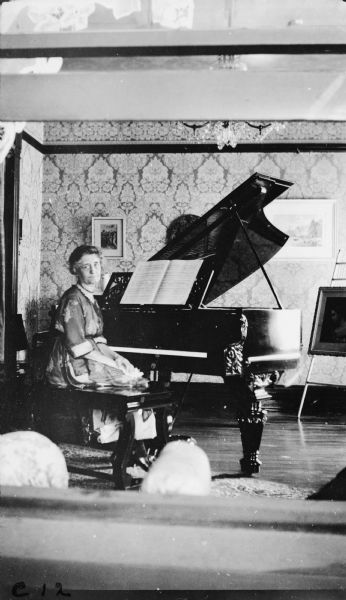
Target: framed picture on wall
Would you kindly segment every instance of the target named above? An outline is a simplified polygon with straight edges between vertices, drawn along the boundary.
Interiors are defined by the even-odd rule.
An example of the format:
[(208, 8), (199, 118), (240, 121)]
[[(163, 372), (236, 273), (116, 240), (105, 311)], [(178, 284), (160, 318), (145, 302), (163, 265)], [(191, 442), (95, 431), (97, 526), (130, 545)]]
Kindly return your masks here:
[(336, 203), (334, 199), (287, 199), (283, 200), (277, 199), (263, 210), (271, 223), (290, 237), (281, 250), (275, 255), (274, 259), (324, 259), (333, 258), (335, 251), (335, 207)]
[(309, 354), (333, 355), (338, 356), (346, 356), (346, 287), (320, 287), (318, 293), (312, 328), (309, 350)]
[(102, 255), (106, 258), (121, 258), (125, 256), (125, 220), (121, 217), (116, 218), (106, 217), (92, 217), (92, 244), (102, 249)]

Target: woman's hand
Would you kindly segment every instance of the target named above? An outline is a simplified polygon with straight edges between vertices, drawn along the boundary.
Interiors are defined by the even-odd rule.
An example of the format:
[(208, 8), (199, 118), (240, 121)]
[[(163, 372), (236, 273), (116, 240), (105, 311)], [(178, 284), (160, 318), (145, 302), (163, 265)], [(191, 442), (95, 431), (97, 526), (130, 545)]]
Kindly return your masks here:
[(115, 360), (115, 361), (117, 368), (118, 368), (125, 372), (123, 373), (128, 373), (134, 368), (130, 361), (120, 355), (118, 355)]
[(114, 376), (117, 382), (126, 383), (136, 382), (143, 377), (143, 373), (128, 360), (110, 349), (107, 345), (100, 343), (98, 345), (98, 351), (93, 351), (88, 354), (88, 358), (104, 364), (112, 368)]
[(116, 368), (121, 370), (124, 374), (128, 380), (133, 380), (141, 378), (144, 374), (137, 368), (128, 360), (122, 356), (120, 354), (115, 360), (115, 366)]

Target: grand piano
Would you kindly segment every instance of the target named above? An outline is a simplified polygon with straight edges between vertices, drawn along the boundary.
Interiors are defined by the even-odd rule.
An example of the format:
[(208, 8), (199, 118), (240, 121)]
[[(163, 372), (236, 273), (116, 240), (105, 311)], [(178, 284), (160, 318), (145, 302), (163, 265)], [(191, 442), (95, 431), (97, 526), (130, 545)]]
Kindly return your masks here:
[[(301, 316), (299, 310), (283, 308), (264, 266), (287, 241), (288, 236), (272, 225), (264, 214), (263, 208), (291, 186), (289, 182), (254, 172), (248, 179), (175, 237), (149, 260), (204, 259), (203, 268), (194, 284), (186, 305), (126, 305), (119, 302), (131, 274), (113, 274), (101, 300), (104, 322), (104, 332), (109, 344), (152, 378), (162, 379), (170, 372), (207, 374), (221, 376), (229, 389), (230, 401), (236, 403), (244, 456), (240, 459), (241, 471), (247, 475), (258, 472), (260, 467), (259, 450), (266, 413), (262, 408), (260, 394), (263, 378), (281, 370), (298, 367), (301, 348)], [(263, 272), (273, 297), (274, 307), (213, 307), (211, 303), (259, 269)]]

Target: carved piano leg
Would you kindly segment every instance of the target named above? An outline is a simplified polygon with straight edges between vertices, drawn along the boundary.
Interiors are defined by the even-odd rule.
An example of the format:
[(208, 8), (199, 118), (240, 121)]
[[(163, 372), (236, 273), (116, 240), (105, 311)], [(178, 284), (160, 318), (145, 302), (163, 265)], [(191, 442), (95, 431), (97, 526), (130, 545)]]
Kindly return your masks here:
[(248, 371), (248, 366), (244, 360), (243, 350), (247, 334), (247, 330), (248, 324), (245, 315), (241, 315), (241, 339), (237, 342), (230, 344), (224, 351), (225, 377), (225, 381), (229, 386), (232, 397), (237, 403), (237, 418), (240, 429), (243, 449), (243, 458), (240, 460), (241, 470), (244, 474), (249, 475), (259, 472), (261, 463), (259, 459), (259, 451), (263, 430), (263, 426), (266, 420), (266, 411), (262, 410), (261, 403), (256, 397), (255, 386), (255, 378), (252, 373)]
[(237, 408), (237, 420), (239, 425), (243, 450), (243, 458), (240, 459), (241, 472), (248, 476), (259, 472), (261, 464), (259, 457), (259, 452), (264, 424), (266, 420), (266, 411), (262, 409), (261, 402), (256, 399), (255, 391), (251, 388), (253, 384), (239, 377), (233, 377), (226, 380), (230, 390), (232, 401), (235, 401)]
[(247, 384), (244, 382), (245, 391), (243, 399), (246, 402), (241, 402), (238, 406), (238, 413), (237, 418), (240, 430), (243, 449), (243, 457), (240, 461), (241, 471), (248, 476), (259, 472), (262, 463), (259, 459), (259, 451), (262, 437), (263, 427), (266, 420), (266, 411), (262, 410), (261, 402), (256, 399), (255, 391), (252, 388), (252, 382)]

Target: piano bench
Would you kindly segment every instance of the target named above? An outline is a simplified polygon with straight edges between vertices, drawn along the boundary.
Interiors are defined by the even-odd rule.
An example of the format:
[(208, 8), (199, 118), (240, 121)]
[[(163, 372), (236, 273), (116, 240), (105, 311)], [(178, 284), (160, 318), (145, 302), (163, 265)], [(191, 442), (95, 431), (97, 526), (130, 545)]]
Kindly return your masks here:
[[(157, 384), (150, 385), (148, 389), (124, 388), (117, 387), (111, 388), (56, 388), (44, 382), (35, 388), (32, 409), (34, 416), (35, 428), (58, 444), (67, 442), (109, 450), (112, 469), (112, 479), (116, 490), (123, 490), (138, 487), (140, 480), (133, 477), (128, 473), (128, 468), (139, 464), (144, 470), (148, 470), (152, 462), (170, 438), (171, 424), (169, 416), (174, 404), (172, 392), (168, 391)], [(96, 440), (97, 436), (93, 430), (92, 414), (94, 409), (116, 412), (118, 418), (122, 424), (117, 442), (105, 444), (99, 444)], [(155, 415), (157, 437), (152, 439), (135, 440), (135, 413), (140, 409), (153, 411)], [(56, 426), (58, 418), (65, 418), (65, 435), (59, 436), (59, 427)], [(84, 472), (96, 477), (98, 472), (70, 467), (70, 472)], [(69, 432), (70, 439), (66, 439), (66, 422), (69, 418), (70, 423)]]

